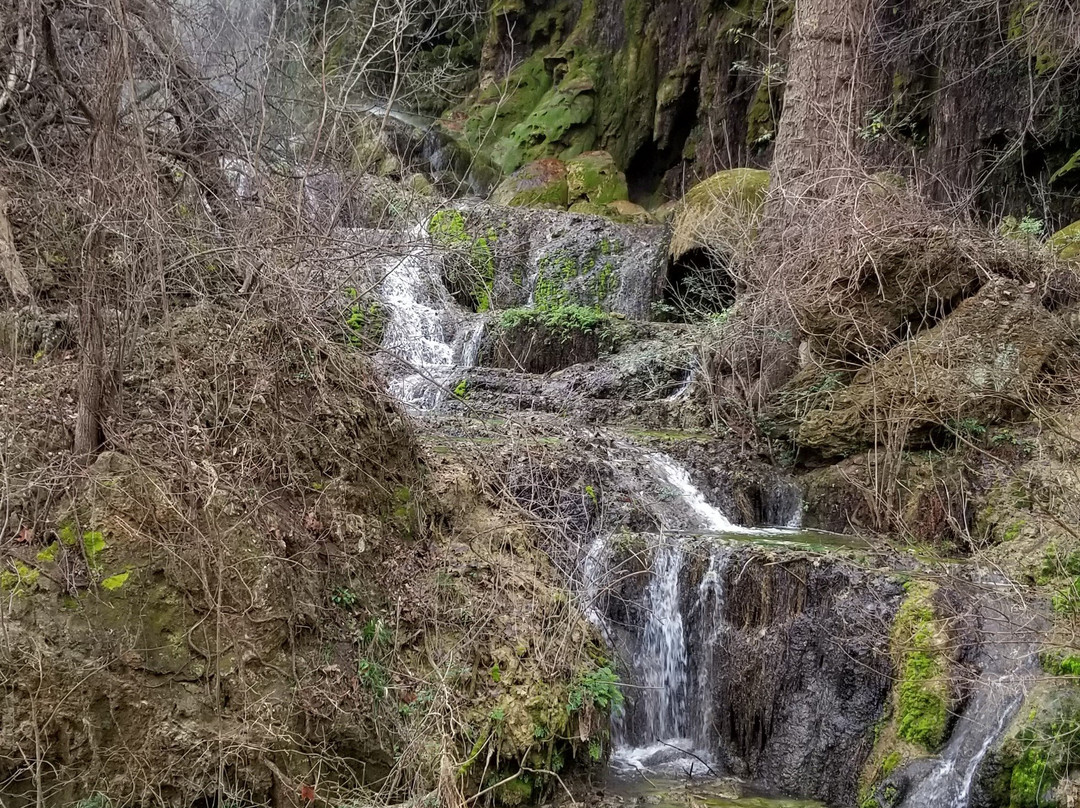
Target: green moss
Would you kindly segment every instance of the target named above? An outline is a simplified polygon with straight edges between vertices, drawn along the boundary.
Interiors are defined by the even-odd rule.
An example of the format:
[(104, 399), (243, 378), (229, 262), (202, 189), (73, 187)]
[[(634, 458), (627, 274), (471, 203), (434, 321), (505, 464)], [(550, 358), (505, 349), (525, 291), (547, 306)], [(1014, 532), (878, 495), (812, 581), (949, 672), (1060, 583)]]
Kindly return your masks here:
[(358, 347), (372, 347), (380, 344), (384, 335), (387, 313), (385, 306), (379, 300), (373, 299), (366, 301), (356, 300), (357, 290), (351, 288), (349, 292), (355, 301), (347, 308), (345, 316), (345, 323), (347, 330), (347, 338), (350, 343)]
[(104, 578), (101, 582), (102, 587), (109, 591), (114, 591), (119, 589), (125, 585), (131, 575), (130, 570)]
[(999, 775), (993, 788), (995, 804), (1015, 808), (1053, 808), (1061, 804), (1053, 796), (1054, 787), (1080, 757), (1080, 691), (1071, 684), (1044, 697), (1043, 703), (1031, 711), (1024, 725), (1002, 747), (999, 757)]
[(0, 572), (0, 590), (9, 592), (21, 596), (26, 594), (37, 586), (40, 575), (38, 570), (30, 567), (20, 561), (16, 560), (11, 562), (9, 567)]
[(777, 124), (773, 101), (773, 90), (770, 78), (767, 74), (761, 80), (747, 114), (747, 146), (752, 150), (761, 150), (775, 139)]
[(533, 788), (531, 783), (521, 776), (503, 783), (495, 789), (495, 798), (499, 804), (507, 806), (518, 806), (530, 804)]
[(428, 230), (434, 242), (450, 252), (450, 258), (444, 267), (444, 281), (450, 291), (459, 302), (479, 312), (485, 312), (493, 307), (492, 295), (496, 269), (495, 248), (499, 235), (492, 227), (477, 235), (472, 235), (463, 212), (453, 209), (446, 209), (435, 212), (428, 224)]
[(569, 199), (571, 203), (583, 199), (595, 205), (604, 205), (617, 200), (626, 200), (628, 196), (628, 188), (625, 176), (616, 166), (610, 154), (606, 152), (590, 152), (567, 161), (567, 175)]
[(585, 306), (569, 305), (530, 309), (522, 308), (508, 309), (502, 313), (499, 323), (501, 328), (508, 331), (518, 329), (544, 327), (552, 333), (556, 339), (564, 341), (571, 339), (575, 333), (605, 332), (610, 323), (610, 317), (604, 312), (592, 307)]
[(1050, 245), (1060, 258), (1067, 260), (1080, 260), (1080, 219), (1053, 234), (1048, 241)]
[(52, 542), (45, 548), (37, 553), (36, 558), (39, 562), (51, 563), (56, 561), (59, 550), (59, 542)]
[(1053, 675), (1060, 676), (1080, 676), (1080, 655), (1069, 654), (1062, 651), (1056, 652), (1045, 652), (1040, 655), (1040, 662), (1044, 670)]
[(896, 688), (896, 728), (898, 737), (932, 752), (939, 748), (945, 738), (948, 718), (948, 697), (947, 664), (931, 601), (933, 589), (927, 584), (911, 584), (908, 596), (897, 615), (891, 638), (894, 655), (899, 661), (899, 678)]

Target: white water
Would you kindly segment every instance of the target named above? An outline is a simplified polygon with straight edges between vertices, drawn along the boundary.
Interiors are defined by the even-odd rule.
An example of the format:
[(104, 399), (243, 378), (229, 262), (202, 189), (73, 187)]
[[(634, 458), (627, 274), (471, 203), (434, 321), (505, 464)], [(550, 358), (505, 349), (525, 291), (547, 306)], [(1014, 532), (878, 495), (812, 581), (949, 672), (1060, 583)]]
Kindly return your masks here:
[(689, 471), (670, 457), (661, 453), (652, 453), (647, 458), (661, 480), (671, 488), (697, 517), (701, 528), (712, 532), (745, 533), (761, 532), (754, 529), (736, 525), (720, 510), (709, 503), (702, 492), (691, 481)]
[(1012, 676), (995, 678), (980, 683), (978, 692), (953, 729), (950, 739), (934, 769), (913, 788), (901, 804), (910, 808), (919, 808), (932, 805), (936, 808), (968, 808), (975, 779), (987, 754), (1000, 739), (1022, 703), (1024, 695), (1023, 689)]
[[(611, 765), (617, 773), (648, 772), (681, 776), (712, 774), (710, 754), (705, 750), (711, 713), (706, 705), (697, 704), (695, 694), (705, 693), (701, 683), (708, 680), (717, 632), (711, 633), (709, 656), (699, 667), (697, 687), (692, 686), (687, 648), (687, 628), (682, 610), (683, 596), (681, 582), (685, 558), (682, 538), (665, 531), (655, 549), (644, 604), (648, 611), (634, 663), (641, 689), (636, 695), (638, 720), (634, 738), (628, 737), (620, 721)], [(693, 484), (688, 470), (669, 456), (657, 452), (646, 456), (649, 472), (674, 499), (676, 509), (663, 508), (662, 519), (671, 521), (673, 529), (690, 525), (706, 532), (741, 533), (754, 531), (736, 525)], [(710, 556), (710, 565), (696, 590), (697, 610), (705, 610), (710, 614), (709, 627), (722, 619), (724, 571), (732, 550), (718, 546)], [(598, 571), (606, 558), (595, 541), (587, 552), (582, 566), (586, 581), (598, 581)], [(604, 619), (594, 611), (593, 619)]]
[(679, 577), (683, 564), (683, 553), (679, 544), (666, 544), (656, 549), (648, 591), (649, 617), (642, 637), (640, 666), (643, 686), (648, 689), (645, 698), (649, 706), (646, 722), (646, 731), (649, 737), (659, 740), (685, 736), (687, 688), (687, 659), (683, 618), (681, 613)]
[(696, 355), (692, 360), (684, 379), (676, 390), (664, 399), (670, 402), (680, 401), (688, 395), (697, 376), (698, 363)]
[(407, 252), (386, 275), (381, 286), (381, 297), (388, 310), (382, 346), (404, 369), (391, 373), (390, 387), (392, 394), (408, 405), (420, 409), (431, 409), (446, 399), (449, 386), (455, 384), (461, 372), (476, 365), (485, 323), (479, 318), (468, 318), (443, 287), (437, 269), (437, 257), (422, 224), (409, 233), (410, 245)]

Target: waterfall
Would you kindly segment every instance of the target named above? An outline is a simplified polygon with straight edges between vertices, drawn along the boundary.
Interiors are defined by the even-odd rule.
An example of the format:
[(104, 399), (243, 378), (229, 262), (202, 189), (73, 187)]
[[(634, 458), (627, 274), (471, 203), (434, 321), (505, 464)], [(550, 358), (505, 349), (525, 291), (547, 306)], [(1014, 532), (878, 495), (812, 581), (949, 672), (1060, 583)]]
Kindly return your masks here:
[[(633, 708), (635, 721), (616, 721), (616, 748), (611, 762), (616, 771), (628, 772), (649, 771), (682, 775), (689, 773), (704, 774), (711, 771), (709, 731), (711, 716), (700, 703), (711, 671), (712, 647), (720, 634), (710, 631), (710, 649), (704, 660), (691, 660), (688, 645), (691, 632), (684, 613), (683, 581), (687, 558), (681, 530), (725, 533), (757, 532), (736, 525), (692, 483), (688, 469), (663, 453), (647, 454), (645, 470), (669, 497), (656, 503), (664, 529), (657, 539), (643, 600), (646, 618), (634, 646), (633, 663), (636, 679)], [(697, 588), (694, 612), (708, 615), (699, 625), (718, 626), (722, 620), (724, 572), (732, 550), (717, 545), (710, 556), (709, 568)], [(581, 563), (586, 589), (594, 593), (588, 612), (594, 621), (598, 620), (607, 638), (613, 633), (605, 626), (595, 593), (605, 576), (599, 571), (609, 556), (607, 541), (599, 538), (590, 545)], [(691, 669), (696, 666), (697, 676), (691, 677)]]
[(390, 355), (393, 365), (389, 372), (391, 393), (408, 405), (423, 410), (434, 408), (447, 397), (447, 388), (455, 383), (457, 374), (476, 365), (483, 337), (484, 323), (482, 318), (469, 316), (453, 300), (443, 285), (437, 268), (437, 257), (422, 224), (410, 230), (407, 251), (386, 274), (381, 285), (381, 297), (388, 310), (382, 345), (383, 351)]
[(934, 769), (909, 792), (901, 806), (912, 808), (933, 805), (942, 808), (968, 808), (973, 784), (980, 767), (989, 751), (1000, 738), (1022, 703), (1024, 695), (1023, 689), (1014, 677), (999, 677), (979, 683), (979, 690), (951, 733), (950, 739)]
[(721, 511), (709, 503), (702, 492), (692, 483), (689, 472), (686, 468), (667, 455), (660, 453), (653, 453), (648, 456), (649, 463), (657, 473), (660, 481), (675, 491), (681, 500), (697, 518), (698, 527), (714, 532), (745, 533), (760, 532), (753, 529), (736, 525)]
[(644, 690), (644, 701), (648, 706), (645, 725), (647, 734), (657, 740), (685, 737), (687, 688), (687, 657), (683, 619), (680, 608), (679, 578), (683, 563), (683, 553), (678, 544), (665, 544), (656, 550), (648, 592), (649, 615), (642, 639), (640, 661)]

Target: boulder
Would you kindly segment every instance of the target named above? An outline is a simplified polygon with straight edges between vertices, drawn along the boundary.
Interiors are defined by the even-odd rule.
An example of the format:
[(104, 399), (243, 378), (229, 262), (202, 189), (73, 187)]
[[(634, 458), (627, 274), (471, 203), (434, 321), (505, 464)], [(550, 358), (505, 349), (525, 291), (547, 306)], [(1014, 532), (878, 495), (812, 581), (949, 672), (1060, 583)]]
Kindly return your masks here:
[(583, 200), (599, 205), (603, 205), (628, 198), (628, 188), (625, 175), (618, 168), (612, 156), (607, 151), (590, 151), (566, 161), (569, 197), (571, 203)]
[[(858, 371), (849, 384), (818, 400), (795, 427), (794, 438), (799, 445), (827, 456), (842, 456), (892, 437), (910, 448), (927, 442), (935, 428), (959, 425), (982, 428), (1037, 399), (1037, 379), (1064, 335), (1061, 323), (1041, 306), (1035, 288), (997, 277), (964, 302), (940, 324), (893, 348), (882, 358)], [(785, 393), (789, 399), (800, 394), (790, 388)]]
[(738, 168), (721, 171), (692, 187), (686, 194), (676, 210), (673, 219), (674, 230), (670, 250), (672, 258), (677, 260), (690, 250), (704, 247), (714, 249), (735, 249), (749, 242), (762, 212), (769, 183), (768, 171), (746, 168)]
[(511, 206), (524, 206), (551, 209), (565, 209), (568, 204), (568, 175), (567, 166), (563, 161), (553, 158), (536, 160), (519, 169), (501, 182), (494, 191), (492, 199), (497, 204)]
[(476, 274), (486, 286), (483, 297), (492, 311), (528, 306), (548, 310), (569, 306), (581, 306), (624, 315), (632, 319), (647, 319), (662, 289), (668, 238), (667, 229), (656, 225), (626, 224), (596, 215), (464, 202), (433, 214), (431, 230), (433, 234), (447, 223), (454, 225), (447, 232), (457, 243), (454, 252), (464, 252), (480, 270)]
[(1080, 219), (1055, 233), (1049, 239), (1050, 246), (1059, 257), (1066, 260), (1080, 260)]

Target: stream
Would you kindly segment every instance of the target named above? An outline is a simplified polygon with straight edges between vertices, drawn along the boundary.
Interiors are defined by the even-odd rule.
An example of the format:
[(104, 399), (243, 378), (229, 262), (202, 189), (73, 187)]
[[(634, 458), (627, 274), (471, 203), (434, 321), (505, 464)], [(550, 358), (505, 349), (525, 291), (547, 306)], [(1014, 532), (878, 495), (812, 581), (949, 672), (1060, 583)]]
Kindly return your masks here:
[[(852, 805), (867, 747), (892, 691), (887, 636), (904, 591), (887, 573), (861, 569), (844, 555), (865, 547), (857, 538), (800, 532), (801, 501), (778, 490), (768, 511), (775, 526), (741, 526), (708, 493), (689, 464), (616, 430), (609, 430), (589, 460), (604, 467), (614, 489), (604, 495), (649, 513), (651, 527), (628, 535), (624, 529), (587, 532), (587, 522), (569, 536), (573, 581), (583, 610), (609, 646), (625, 685), (626, 703), (612, 720), (613, 738), (606, 795), (616, 803), (718, 808), (806, 808), (823, 805)], [(443, 285), (436, 252), (419, 226), (410, 233), (407, 252), (381, 281), (381, 298), (389, 313), (379, 359), (393, 395), (435, 430), (447, 405), (474, 409), (449, 393), (481, 360), (486, 318), (458, 306)], [(971, 694), (941, 755), (921, 762), (901, 804), (907, 808), (967, 808), (980, 766), (1000, 739), (1023, 701), (1026, 671), (1022, 656), (986, 651)], [(503, 370), (500, 383), (555, 390), (545, 400), (560, 399), (561, 373), (535, 375)], [(677, 405), (689, 395), (697, 373), (692, 363), (661, 400)], [(481, 418), (511, 416), (486, 405)], [(590, 430), (562, 414), (564, 428)], [(528, 409), (519, 395), (513, 408)]]

